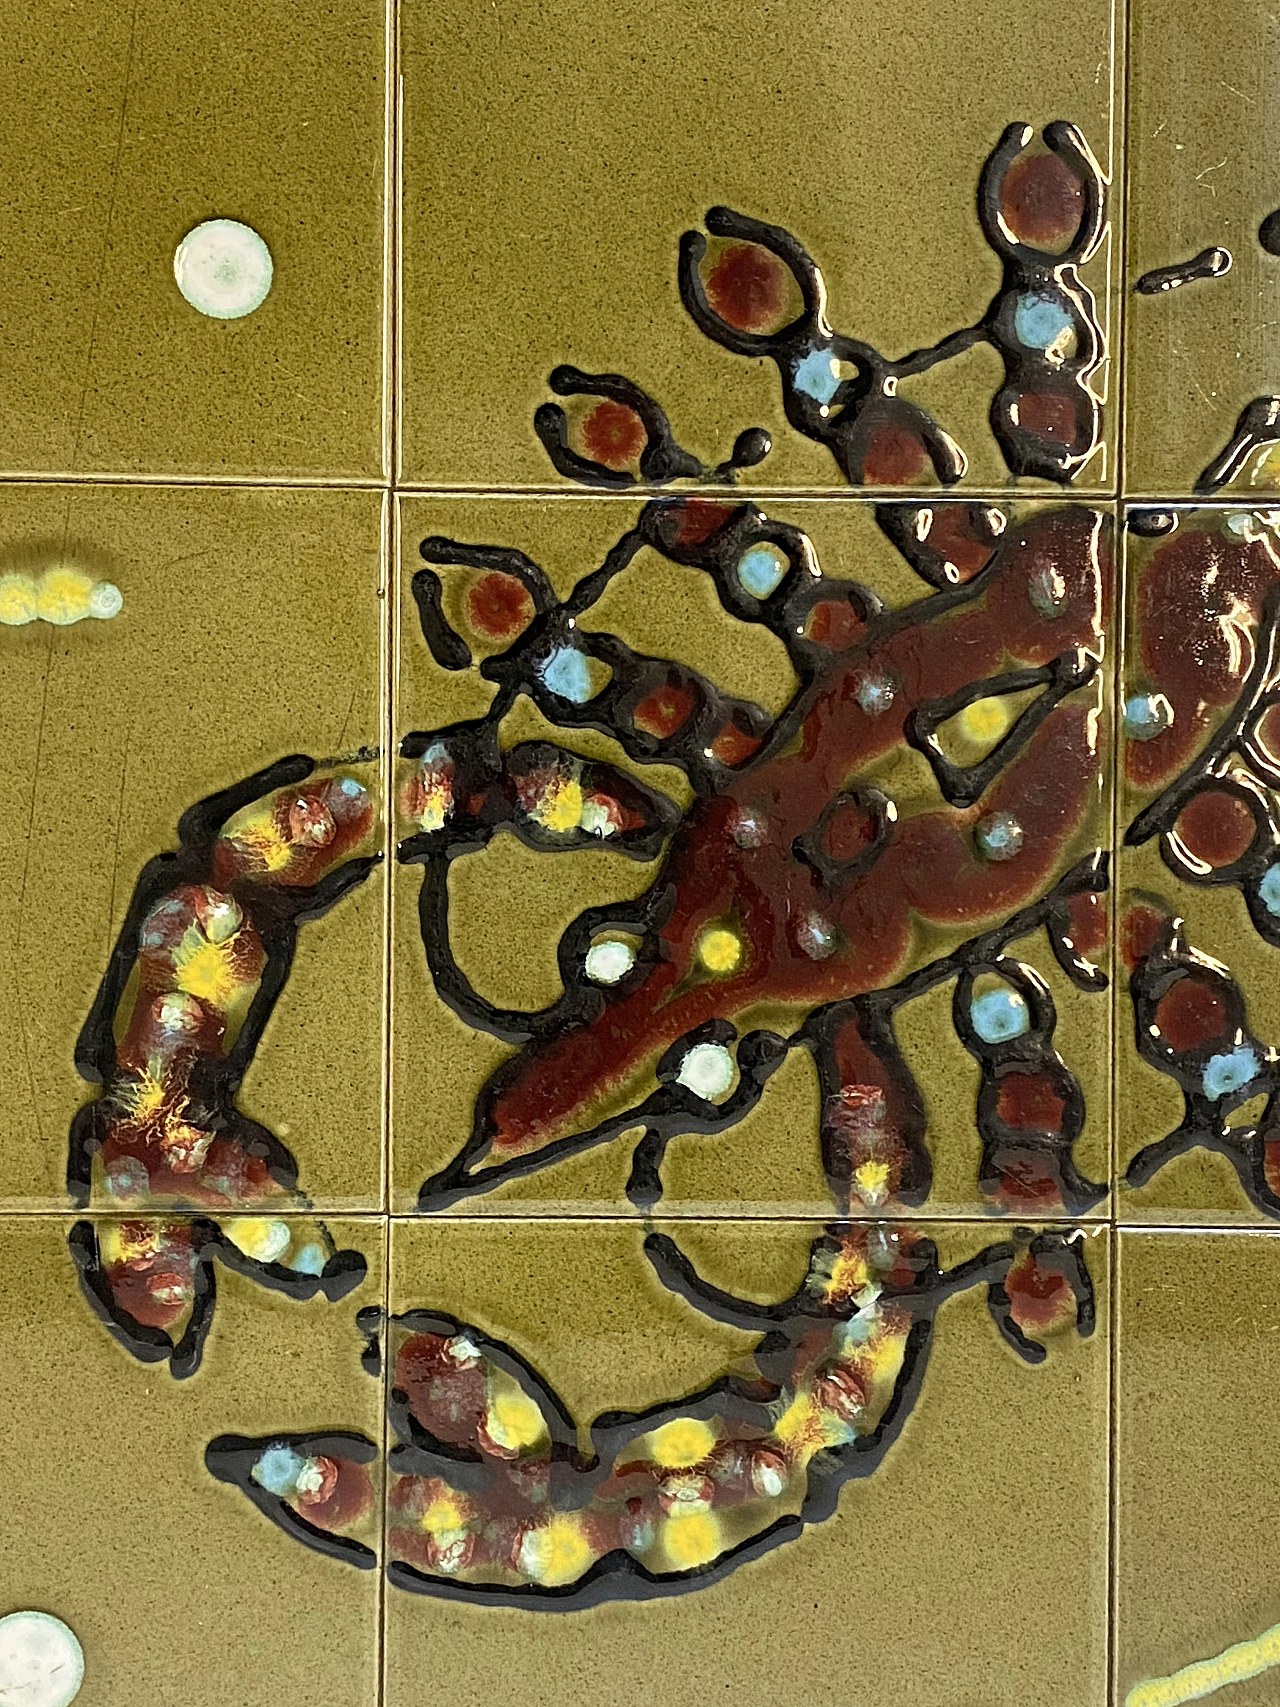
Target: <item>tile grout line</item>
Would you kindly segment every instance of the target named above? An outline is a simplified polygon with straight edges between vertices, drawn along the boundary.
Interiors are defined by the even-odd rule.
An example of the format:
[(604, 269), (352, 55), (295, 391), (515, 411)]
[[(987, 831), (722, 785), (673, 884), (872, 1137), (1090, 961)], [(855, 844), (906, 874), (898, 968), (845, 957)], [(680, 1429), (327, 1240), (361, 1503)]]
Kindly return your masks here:
[(393, 1232), (391, 1221), (393, 1000), (393, 881), (395, 866), (394, 758), (395, 689), (399, 652), (398, 593), (399, 583), (400, 515), (395, 487), (400, 465), (401, 351), (402, 117), (400, 0), (385, 0), (384, 270), (383, 501), (380, 660), (384, 889), (382, 914), (383, 942), (381, 1134), (382, 1168), (381, 1223), (383, 1250), (380, 1344), (378, 1383), (381, 1458), (380, 1517), (374, 1690), (377, 1707), (384, 1707), (387, 1691), (387, 1547), (389, 1485), (387, 1399), (387, 1321), (390, 1311)]
[(1117, 522), (1116, 561), (1118, 570), (1113, 610), (1116, 638), (1113, 661), (1111, 768), (1111, 808), (1110, 1055), (1110, 1154), (1107, 1396), (1106, 1519), (1106, 1627), (1104, 1697), (1110, 1707), (1118, 1707), (1119, 1653), (1118, 1555), (1119, 1343), (1122, 1246), (1117, 1197), (1120, 1159), (1119, 1006), (1118, 1002), (1121, 785), (1121, 704), (1125, 686), (1128, 615), (1127, 450), (1127, 344), (1128, 304), (1130, 73), (1134, 0), (1113, 0), (1111, 15), (1113, 43), (1113, 92), (1117, 76), (1121, 90), (1118, 161), (1113, 148), (1112, 173), (1119, 191), (1118, 234), (1117, 357), (1115, 378)]

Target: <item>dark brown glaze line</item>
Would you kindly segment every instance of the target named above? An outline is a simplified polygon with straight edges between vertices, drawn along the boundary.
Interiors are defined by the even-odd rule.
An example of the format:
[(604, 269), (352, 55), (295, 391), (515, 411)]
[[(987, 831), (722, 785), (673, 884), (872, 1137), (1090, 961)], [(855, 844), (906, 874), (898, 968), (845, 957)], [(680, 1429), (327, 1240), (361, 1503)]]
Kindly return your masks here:
[(1133, 287), (1138, 294), (1155, 295), (1169, 292), (1192, 282), (1222, 277), (1230, 270), (1232, 263), (1231, 253), (1223, 247), (1211, 247), (1203, 250), (1188, 261), (1151, 270), (1141, 276)]

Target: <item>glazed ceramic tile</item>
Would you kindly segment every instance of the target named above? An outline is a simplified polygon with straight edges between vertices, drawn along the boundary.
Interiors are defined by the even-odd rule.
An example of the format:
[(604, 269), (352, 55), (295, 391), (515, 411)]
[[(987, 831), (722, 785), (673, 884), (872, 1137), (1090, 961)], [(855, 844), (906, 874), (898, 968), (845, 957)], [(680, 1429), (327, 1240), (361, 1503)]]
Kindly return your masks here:
[[(6, 471), (377, 477), (383, 466), (384, 7), (379, 0), (264, 7), (247, 0), (220, 4), (57, 2), (34, 10), (11, 9), (0, 81), (0, 130), (7, 173), (0, 199), (0, 249), (4, 255), (4, 417), (0, 432), (0, 468)], [(267, 246), (273, 267), (267, 300), (241, 319), (212, 318), (184, 300), (175, 277), (175, 251), (197, 226), (222, 217), (248, 225)], [(204, 275), (219, 314), (242, 308), (233, 281), (247, 276), (244, 250), (223, 244)], [(188, 257), (189, 286), (201, 270), (199, 253)]]
[(907, 1698), (923, 1707), (1025, 1702), (1032, 1677), (1051, 1678), (1062, 1699), (1094, 1707), (1105, 1702), (1107, 1351), (1107, 1234), (1020, 1231), (1014, 1244), (990, 1245), (983, 1227), (934, 1224), (927, 1242), (911, 1227), (664, 1223), (650, 1231), (615, 1223), (477, 1222), (395, 1223), (386, 1360), (390, 1425), (386, 1615), (387, 1707), (408, 1707), (444, 1672), (458, 1707), (493, 1699), (518, 1671), (520, 1701), (534, 1707), (570, 1699), (639, 1707), (678, 1693), (694, 1705), (753, 1695), (786, 1641), (789, 1699), (822, 1702), (855, 1686), (851, 1699)]
[(1118, 1175), (1128, 1183), (1117, 1205), (1122, 1219), (1204, 1222), (1263, 1221), (1280, 1213), (1280, 1155), (1271, 1106), (1279, 1015), (1272, 958), (1280, 937), (1280, 866), (1274, 789), (1280, 782), (1277, 748), (1275, 632), (1280, 603), (1280, 544), (1273, 511), (1211, 508), (1131, 510), (1126, 538), (1129, 613), (1124, 662), (1120, 832), (1122, 852), (1117, 1011)]
[(7, 733), (0, 892), (7, 957), (0, 998), (11, 1061), (0, 1091), (0, 1201), (15, 1207), (158, 1205), (207, 1211), (266, 1206), (272, 1215), (305, 1207), (376, 1208), (382, 1206), (383, 894), (381, 808), (380, 495), (361, 493), (26, 485), (7, 493), (0, 561), (0, 711)]
[(892, 11), (791, 0), (769, 9), (614, 6), (607, 16), (525, 0), (490, 8), (406, 0), (402, 8), (404, 94), (403, 469), (406, 482), (490, 487), (724, 478), (735, 465), (770, 489), (948, 484), (962, 475), (979, 488), (1072, 479), (1087, 491), (1114, 489), (1114, 422), (1108, 399), (1115, 22), (1108, 1)]
[(405, 498), (402, 502), (396, 708), (398, 865), (393, 881), (393, 1201), (398, 1209), (618, 1213), (651, 1207), (686, 1214), (1097, 1213), (1107, 1193), (1109, 1086), (1106, 873), (1112, 516), (1083, 506), (755, 504)]
[(1117, 1385), (1117, 1702), (1129, 1707), (1171, 1707), (1203, 1696), (1225, 1707), (1267, 1707), (1275, 1701), (1280, 1603), (1270, 1562), (1278, 1510), (1274, 1487), (1274, 1418), (1280, 1382), (1275, 1326), (1280, 1294), (1280, 1241), (1273, 1234), (1225, 1233), (1124, 1233), (1120, 1235)]
[[(337, 1543), (378, 1546), (382, 1386), (361, 1368), (356, 1309), (378, 1309), (385, 1294), (384, 1231), (376, 1221), (344, 1222), (340, 1241), (365, 1265), (363, 1277), (342, 1304), (293, 1301), (218, 1262), (218, 1315), (198, 1375), (174, 1381), (167, 1367), (140, 1361), (110, 1336), (78, 1287), (66, 1246), (70, 1223), (54, 1217), (0, 1218), (0, 1359), (9, 1389), (0, 1460), (9, 1494), (0, 1557), (0, 1614), (30, 1608), (69, 1625), (84, 1652), (85, 1674), (76, 1707), (115, 1707), (144, 1700), (162, 1707), (217, 1707), (269, 1697), (284, 1707), (327, 1699), (369, 1707), (378, 1700), (379, 1572), (342, 1557)], [(262, 1441), (248, 1492), (222, 1482), (238, 1442)], [(97, 1223), (104, 1243), (137, 1243), (142, 1222)], [(288, 1489), (280, 1478), (293, 1442), (306, 1448), (298, 1488)], [(364, 1465), (363, 1448), (334, 1435), (338, 1430), (376, 1443)], [(149, 1296), (161, 1310), (165, 1288), (155, 1283)]]
[(1279, 426), (1280, 346), (1275, 335), (1280, 277), (1280, 190), (1264, 138), (1273, 134), (1280, 103), (1275, 67), (1280, 31), (1274, 9), (1263, 0), (1226, 0), (1212, 7), (1178, 4), (1176, 0), (1134, 0), (1131, 10), (1125, 344), (1125, 487), (1128, 494), (1169, 498), (1232, 484), (1242, 499), (1265, 502), (1280, 482)]

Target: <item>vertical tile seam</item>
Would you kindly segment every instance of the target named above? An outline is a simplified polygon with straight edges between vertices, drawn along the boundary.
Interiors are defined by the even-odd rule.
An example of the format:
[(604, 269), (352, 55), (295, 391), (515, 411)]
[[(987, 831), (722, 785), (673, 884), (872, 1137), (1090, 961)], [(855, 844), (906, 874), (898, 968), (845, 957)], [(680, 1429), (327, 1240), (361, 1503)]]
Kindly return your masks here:
[(384, 1707), (387, 1690), (387, 1592), (386, 1574), (389, 1483), (385, 1323), (390, 1311), (393, 1226), (391, 1220), (392, 1143), (391, 1138), (391, 1071), (393, 1040), (392, 952), (394, 851), (393, 760), (396, 673), (398, 660), (398, 602), (400, 519), (396, 488), (400, 465), (402, 156), (401, 151), (401, 0), (384, 0), (384, 235), (383, 502), (381, 598), (381, 773), (384, 822), (384, 863), (382, 988), (381, 1209), (383, 1248), (381, 1297), (382, 1319), (378, 1381), (380, 1460), (380, 1529), (374, 1667), (374, 1695), (377, 1707)]
[(1104, 1697), (1111, 1707), (1118, 1707), (1119, 1653), (1118, 1578), (1118, 1477), (1121, 1237), (1118, 1230), (1120, 1071), (1118, 1042), (1121, 1011), (1118, 997), (1121, 787), (1120, 707), (1124, 690), (1128, 600), (1128, 542), (1125, 507), (1128, 495), (1127, 420), (1127, 349), (1131, 83), (1134, 0), (1113, 0), (1113, 130), (1117, 82), (1120, 94), (1118, 153), (1113, 144), (1111, 167), (1118, 200), (1115, 387), (1117, 567), (1114, 610), (1115, 636), (1111, 717), (1111, 863), (1112, 924), (1110, 945), (1111, 1057), (1109, 1117), (1111, 1181), (1108, 1236), (1106, 1516), (1106, 1624)]

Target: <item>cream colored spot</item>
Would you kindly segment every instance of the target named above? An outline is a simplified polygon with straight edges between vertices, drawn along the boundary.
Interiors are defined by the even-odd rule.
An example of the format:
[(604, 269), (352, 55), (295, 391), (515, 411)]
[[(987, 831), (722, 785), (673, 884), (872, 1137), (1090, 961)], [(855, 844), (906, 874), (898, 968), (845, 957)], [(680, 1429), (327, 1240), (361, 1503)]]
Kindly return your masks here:
[(203, 315), (222, 320), (238, 319), (256, 310), (265, 299), (272, 285), (273, 265), (269, 249), (257, 231), (238, 221), (223, 218), (203, 222), (188, 233), (177, 247), (173, 263), (175, 280), (184, 298)]
[(0, 1700), (24, 1707), (68, 1707), (80, 1690), (84, 1675), (84, 1657), (81, 1645), (70, 1628), (58, 1618), (39, 1611), (16, 1611), (0, 1620)]

